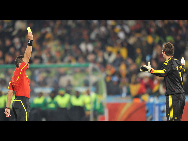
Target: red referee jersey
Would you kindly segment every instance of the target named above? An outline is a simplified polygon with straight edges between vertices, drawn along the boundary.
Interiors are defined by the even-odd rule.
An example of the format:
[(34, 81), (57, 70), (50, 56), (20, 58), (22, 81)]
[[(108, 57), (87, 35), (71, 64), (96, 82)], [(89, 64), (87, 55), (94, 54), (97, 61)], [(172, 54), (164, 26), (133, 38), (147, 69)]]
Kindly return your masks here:
[(23, 61), (19, 67), (20, 68), (16, 68), (14, 72), (13, 76), (10, 82), (9, 81), (9, 85), (8, 89), (11, 90), (15, 91), (15, 96), (24, 96), (29, 98), (30, 100), (30, 86), (29, 79), (25, 72), (28, 68), (27, 64)]

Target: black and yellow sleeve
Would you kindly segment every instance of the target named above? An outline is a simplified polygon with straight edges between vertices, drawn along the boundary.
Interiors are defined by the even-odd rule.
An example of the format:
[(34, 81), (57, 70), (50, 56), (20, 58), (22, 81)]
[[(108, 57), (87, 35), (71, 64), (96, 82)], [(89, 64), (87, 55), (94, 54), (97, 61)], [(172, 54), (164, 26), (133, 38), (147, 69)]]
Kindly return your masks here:
[(151, 74), (153, 74), (160, 77), (164, 77), (168, 75), (168, 74), (171, 70), (171, 65), (167, 62), (170, 60), (168, 60), (164, 62), (162, 66), (161, 70), (153, 70), (152, 69)]

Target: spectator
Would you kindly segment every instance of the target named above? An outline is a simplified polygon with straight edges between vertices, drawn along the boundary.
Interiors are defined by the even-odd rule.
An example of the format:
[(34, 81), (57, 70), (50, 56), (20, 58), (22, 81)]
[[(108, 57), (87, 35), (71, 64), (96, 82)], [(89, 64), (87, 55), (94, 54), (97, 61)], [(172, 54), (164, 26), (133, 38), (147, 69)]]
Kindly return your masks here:
[[(13, 42), (13, 44), (16, 49), (17, 50), (19, 50), (21, 47), (20, 37), (19, 39), (16, 35), (16, 37), (14, 37)], [(8, 38), (7, 43), (7, 45), (10, 46), (11, 44), (11, 42)], [(10, 43), (9, 44), (9, 42), (10, 42)]]
[(87, 39), (83, 41), (79, 46), (83, 54), (84, 52), (84, 54), (87, 53), (92, 53), (94, 48), (93, 46), (89, 41), (89, 39)]
[(95, 63), (96, 56), (92, 53), (89, 53), (87, 58), (88, 62), (93, 63)]
[(123, 60), (119, 66), (119, 72), (122, 78), (125, 78), (127, 70), (126, 69), (126, 65), (124, 61)]
[(135, 74), (133, 74), (131, 78), (131, 82), (129, 86), (130, 88), (130, 93), (132, 97), (132, 98), (141, 97), (139, 96), (143, 94), (147, 91), (146, 90), (143, 84), (141, 83), (140, 82), (139, 77)]
[(3, 48), (3, 53), (6, 54), (9, 50), (12, 45), (11, 40), (9, 38), (5, 38), (5, 46)]
[(0, 59), (4, 60), (4, 58), (2, 50), (0, 50)]
[(109, 75), (113, 75), (115, 73), (115, 69), (112, 65), (108, 64), (106, 66), (106, 74)]
[(114, 67), (118, 69), (118, 68), (123, 60), (123, 59), (119, 51), (118, 51), (116, 55), (116, 58), (112, 64)]
[(112, 52), (112, 47), (108, 46), (107, 45), (106, 50), (104, 53), (104, 58), (107, 63), (113, 63), (113, 61), (114, 61), (116, 57), (115, 53)]
[(117, 76), (113, 76), (112, 78), (112, 82), (110, 86), (109, 87), (109, 95), (120, 95), (121, 93), (121, 92), (118, 82), (118, 77)]
[(142, 79), (141, 82), (141, 86), (142, 84), (145, 88), (146, 90), (147, 91), (143, 93), (152, 93), (153, 87), (154, 89), (154, 84), (152, 79), (150, 78), (150, 74), (148, 73), (142, 73), (144, 74)]
[(0, 59), (0, 64), (3, 65), (4, 63), (4, 59)]
[(106, 64), (106, 60), (104, 59), (104, 55), (102, 51), (99, 50), (97, 53), (96, 62), (102, 64), (100, 65), (105, 66)]
[(70, 80), (67, 80), (67, 84), (65, 88), (66, 93), (70, 94), (71, 96), (72, 93), (73, 85), (72, 85)]
[(5, 58), (5, 62), (8, 64), (14, 64), (14, 61), (12, 56), (8, 54), (6, 54)]
[(12, 33), (13, 36), (17, 34), (20, 30), (26, 30), (27, 27), (26, 22), (27, 21), (21, 20), (17, 20), (15, 23), (14, 29), (15, 29)]
[(130, 95), (130, 90), (128, 80), (127, 78), (121, 78), (120, 84), (121, 92), (122, 96), (124, 97), (128, 95), (129, 93)]

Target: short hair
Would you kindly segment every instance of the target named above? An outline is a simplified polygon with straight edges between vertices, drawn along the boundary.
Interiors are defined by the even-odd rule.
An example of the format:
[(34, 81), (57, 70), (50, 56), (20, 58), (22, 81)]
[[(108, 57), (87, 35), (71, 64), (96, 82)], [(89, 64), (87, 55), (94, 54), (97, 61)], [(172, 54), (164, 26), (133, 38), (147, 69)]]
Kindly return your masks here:
[(172, 43), (168, 42), (164, 44), (163, 47), (163, 53), (164, 51), (166, 55), (169, 56), (173, 56), (174, 54), (174, 47)]
[(22, 55), (20, 55), (16, 57), (15, 62), (16, 67), (19, 68), (19, 63), (22, 63), (24, 61), (21, 59), (25, 57)]

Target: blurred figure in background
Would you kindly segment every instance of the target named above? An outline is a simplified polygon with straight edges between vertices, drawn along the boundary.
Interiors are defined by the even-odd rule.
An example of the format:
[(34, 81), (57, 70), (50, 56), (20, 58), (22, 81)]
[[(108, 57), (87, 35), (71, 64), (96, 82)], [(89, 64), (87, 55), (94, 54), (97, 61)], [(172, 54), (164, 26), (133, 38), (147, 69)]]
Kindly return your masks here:
[(90, 90), (88, 90), (90, 89), (86, 90), (86, 94), (84, 96), (84, 102), (85, 112), (85, 116), (84, 120), (87, 121), (91, 120), (90, 119), (90, 111), (92, 107), (93, 109), (93, 114), (95, 119), (97, 115), (95, 114), (97, 114), (96, 111), (97, 98), (97, 94), (93, 92), (92, 91), (90, 96)]
[(70, 94), (66, 93), (64, 88), (60, 88), (58, 92), (58, 94), (54, 99), (56, 103), (57, 101), (57, 105), (56, 120), (59, 121), (65, 121), (69, 120), (68, 117), (67, 111), (70, 106), (69, 104), (70, 100)]
[(39, 121), (48, 119), (47, 118), (47, 113), (46, 111), (47, 101), (45, 97), (41, 91), (38, 95), (38, 97), (35, 97), (32, 102), (31, 105), (32, 110), (31, 111), (33, 115), (30, 120)]
[(108, 46), (107, 45), (106, 50), (104, 53), (104, 58), (107, 63), (113, 63), (116, 58), (116, 54), (112, 52), (112, 47)]
[(70, 80), (67, 80), (67, 85), (65, 87), (66, 93), (70, 94), (71, 96), (72, 92), (73, 85), (72, 85)]
[(75, 91), (75, 95), (72, 95), (70, 99), (71, 108), (70, 109), (69, 113), (69, 117), (71, 117), (71, 120), (74, 121), (79, 121), (83, 120), (85, 116), (84, 103), (84, 96), (79, 93), (79, 91)]
[(146, 91), (145, 93), (152, 93), (152, 92), (154, 86), (153, 81), (150, 77), (152, 76), (148, 73), (144, 73), (144, 75), (141, 81), (141, 85), (143, 85), (145, 87)]
[(47, 121), (56, 121), (57, 117), (57, 112), (56, 114), (57, 106), (58, 106), (56, 101), (54, 100), (55, 96), (55, 91), (52, 91), (50, 94), (50, 96), (47, 100), (47, 107), (48, 117)]
[(2, 93), (2, 91), (0, 91), (0, 121), (5, 121), (6, 119), (6, 117), (4, 113), (4, 109), (6, 105), (6, 102), (5, 97)]
[(118, 83), (119, 79), (117, 76), (113, 76), (111, 79), (112, 83), (111, 81), (111, 84), (108, 89), (109, 89), (109, 93), (107, 94), (112, 95), (120, 95), (121, 93), (121, 89)]

